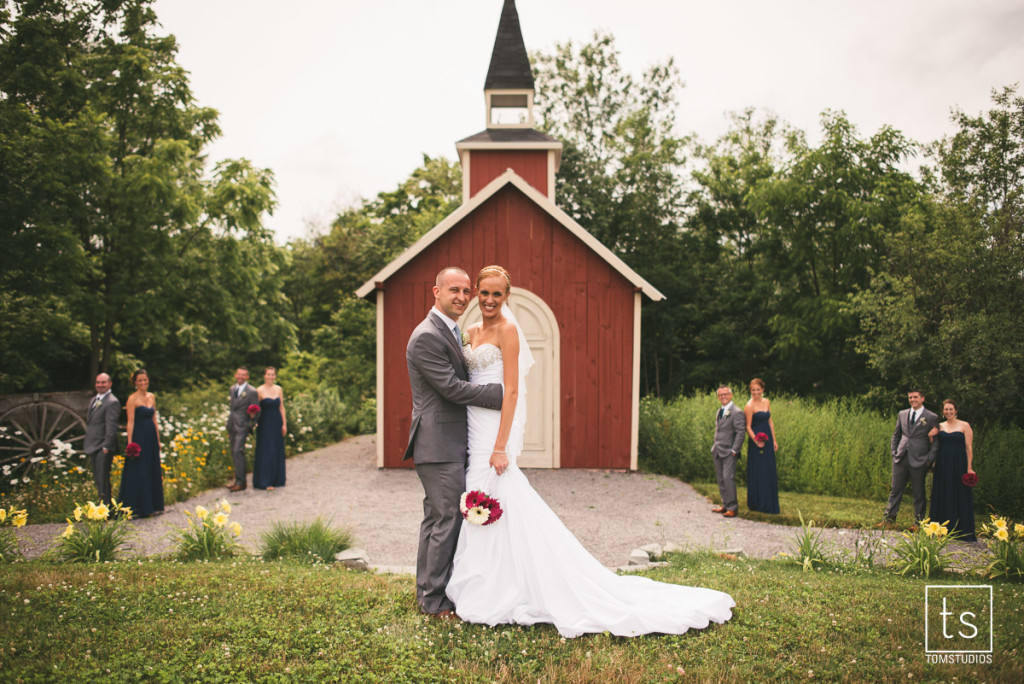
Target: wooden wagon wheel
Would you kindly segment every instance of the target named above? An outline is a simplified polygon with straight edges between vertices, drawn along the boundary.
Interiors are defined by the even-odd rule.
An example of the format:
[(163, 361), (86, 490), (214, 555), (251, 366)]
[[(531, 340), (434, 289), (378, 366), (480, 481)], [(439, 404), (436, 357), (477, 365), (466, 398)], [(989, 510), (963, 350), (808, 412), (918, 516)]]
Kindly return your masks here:
[(34, 459), (39, 456), (47, 457), (53, 447), (54, 440), (60, 440), (71, 445), (75, 453), (81, 453), (84, 445), (86, 423), (78, 414), (63, 405), (47, 401), (41, 401), (23, 404), (10, 409), (0, 415), (0, 466), (8, 467), (8, 476), (26, 477), (40, 461)]

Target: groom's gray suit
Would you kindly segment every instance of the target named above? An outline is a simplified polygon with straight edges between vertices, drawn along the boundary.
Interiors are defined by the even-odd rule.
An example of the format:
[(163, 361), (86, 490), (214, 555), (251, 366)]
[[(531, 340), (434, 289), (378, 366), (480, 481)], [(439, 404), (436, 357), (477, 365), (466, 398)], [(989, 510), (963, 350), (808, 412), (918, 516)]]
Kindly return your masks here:
[(468, 450), (466, 406), (471, 405), (500, 410), (502, 399), (501, 384), (476, 385), (468, 382), (468, 374), (461, 348), (446, 322), (433, 310), (413, 331), (407, 347), (407, 361), (413, 403), (409, 442), (403, 460), (412, 458), (425, 492), (423, 521), (421, 525), (417, 562), (417, 599), (422, 611), (432, 614), (455, 609), (444, 591), (450, 576), (462, 516), (458, 502), (465, 489), (465, 473)]
[(915, 522), (926, 518), (925, 478), (928, 468), (935, 462), (938, 446), (938, 439), (930, 440), (928, 436), (929, 431), (938, 426), (938, 415), (921, 406), (911, 423), (911, 407), (899, 413), (895, 429), (891, 441), (892, 471), (890, 495), (884, 518), (895, 522), (908, 478), (911, 482), (914, 501)]
[(233, 461), (235, 480), (235, 485), (245, 488), (247, 483), (246, 476), (245, 442), (249, 433), (250, 418), (248, 412), (249, 406), (259, 403), (257, 390), (246, 382), (241, 388), (236, 384), (231, 387), (227, 428), (231, 453)]

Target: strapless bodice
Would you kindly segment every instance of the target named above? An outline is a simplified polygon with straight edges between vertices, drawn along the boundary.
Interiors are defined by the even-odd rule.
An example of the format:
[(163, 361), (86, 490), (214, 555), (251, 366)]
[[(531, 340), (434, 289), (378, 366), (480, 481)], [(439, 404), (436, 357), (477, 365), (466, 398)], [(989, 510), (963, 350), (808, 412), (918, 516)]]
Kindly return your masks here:
[(135, 406), (135, 420), (151, 420), (155, 412), (155, 408), (146, 406)]
[(265, 397), (259, 401), (261, 409), (265, 410), (270, 407), (276, 407), (280, 404), (280, 399), (278, 398)]
[(503, 378), (503, 365), (501, 349), (493, 344), (485, 343), (474, 349), (469, 345), (464, 346), (463, 351), (470, 377), (470, 381), (477, 384), (481, 384), (493, 382), (501, 382)]
[(965, 434), (959, 431), (951, 432), (940, 431), (938, 434), (940, 444), (945, 443), (957, 444), (960, 443), (965, 443)]

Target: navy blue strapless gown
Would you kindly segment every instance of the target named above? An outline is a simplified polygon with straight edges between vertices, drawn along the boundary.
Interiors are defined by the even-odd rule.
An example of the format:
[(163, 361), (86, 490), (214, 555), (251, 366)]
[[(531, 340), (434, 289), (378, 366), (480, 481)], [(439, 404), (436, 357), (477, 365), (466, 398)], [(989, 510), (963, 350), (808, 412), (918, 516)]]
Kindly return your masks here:
[(139, 456), (135, 458), (126, 458), (122, 476), (118, 501), (132, 509), (133, 517), (145, 517), (164, 510), (164, 497), (161, 465), (156, 427), (152, 419), (156, 409), (144, 406), (135, 407), (133, 430), (130, 441), (139, 445), (141, 449)]
[(752, 415), (751, 428), (754, 434), (761, 433), (769, 435), (765, 445), (760, 448), (748, 437), (747, 488), (747, 506), (752, 511), (774, 514), (780, 513), (778, 497), (778, 483), (773, 439), (769, 423), (770, 411), (758, 411)]
[(285, 455), (284, 438), (281, 431), (283, 423), (280, 411), (280, 398), (265, 398), (260, 400), (261, 411), (256, 429), (256, 442), (253, 473), (253, 487), (260, 489), (285, 486)]
[(948, 520), (948, 528), (952, 533), (955, 528), (960, 534), (959, 540), (967, 541), (976, 541), (973, 499), (973, 489), (963, 484), (962, 477), (967, 471), (967, 457), (965, 436), (963, 432), (944, 432), (940, 431), (937, 436), (939, 443), (934, 471), (929, 516), (932, 521), (942, 523)]

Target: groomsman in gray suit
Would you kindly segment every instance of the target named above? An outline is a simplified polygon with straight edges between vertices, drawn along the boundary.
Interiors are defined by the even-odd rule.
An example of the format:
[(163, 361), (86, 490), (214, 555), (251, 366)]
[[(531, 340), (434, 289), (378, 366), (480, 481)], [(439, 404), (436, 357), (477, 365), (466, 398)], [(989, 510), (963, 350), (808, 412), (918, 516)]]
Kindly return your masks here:
[(736, 517), (738, 506), (735, 478), (736, 468), (746, 429), (745, 414), (732, 403), (733, 393), (727, 385), (721, 385), (716, 392), (721, 405), (716, 416), (716, 426), (712, 452), (716, 476), (720, 492), (721, 505), (711, 510), (715, 513), (721, 513), (726, 517)]
[(251, 422), (248, 411), (250, 406), (259, 402), (257, 389), (247, 383), (249, 372), (246, 367), (239, 367), (235, 373), (236, 384), (231, 387), (227, 428), (234, 469), (234, 482), (226, 486), (232, 492), (245, 490), (247, 486), (246, 475), (246, 469), (245, 446)]
[(891, 441), (892, 469), (890, 498), (885, 512), (885, 523), (895, 523), (907, 481), (911, 482), (914, 504), (915, 523), (919, 523), (926, 515), (925, 477), (928, 469), (935, 462), (939, 441), (929, 438), (929, 432), (938, 426), (938, 416), (923, 406), (924, 394), (918, 389), (911, 389), (907, 395), (910, 408), (900, 411)]
[(501, 384), (476, 385), (468, 382), (468, 373), (462, 351), (462, 338), (457, 323), (471, 299), (471, 284), (468, 274), (461, 269), (450, 267), (439, 272), (433, 290), (435, 305), (413, 332), (407, 345), (407, 363), (413, 402), (409, 441), (403, 460), (412, 458), (424, 491), (424, 518), (421, 524), (417, 560), (417, 600), (421, 610), (430, 615), (444, 618), (453, 616), (454, 606), (444, 592), (450, 576), (462, 518), (458, 502), (464, 490), (468, 451), (466, 406), (471, 405), (498, 410), (502, 402)]
[(112, 501), (110, 474), (112, 461), (117, 448), (117, 442), (121, 404), (111, 391), (111, 378), (107, 373), (100, 373), (95, 380), (96, 395), (90, 402), (87, 417), (87, 424), (83, 447), (85, 453), (93, 468), (94, 480), (100, 500), (110, 508)]

